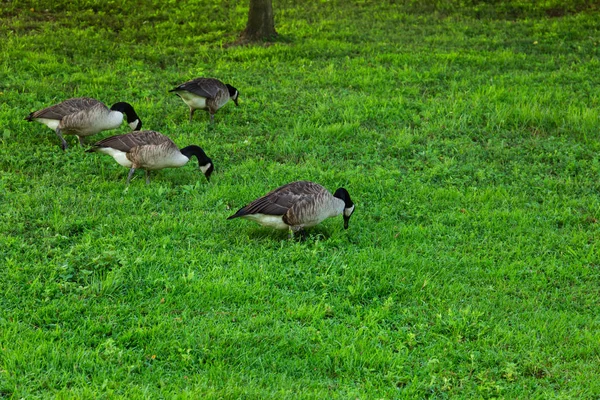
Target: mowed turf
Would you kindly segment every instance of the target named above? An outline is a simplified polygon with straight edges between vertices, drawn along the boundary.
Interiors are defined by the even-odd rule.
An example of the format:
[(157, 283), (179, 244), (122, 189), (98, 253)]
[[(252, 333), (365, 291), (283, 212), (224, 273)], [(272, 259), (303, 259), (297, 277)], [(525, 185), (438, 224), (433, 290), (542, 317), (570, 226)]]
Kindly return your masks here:
[[(497, 5), (480, 2), (425, 2), (337, 1), (273, 2), (279, 39), (270, 45), (230, 46), (246, 23), (247, 1), (146, 2), (34, 1), (1, 2), (0, 13), (0, 397), (13, 398), (435, 398), (596, 398), (600, 395), (599, 126), (600, 14), (594, 2), (541, 2), (538, 6), (515, 0)], [(167, 134), (179, 145), (200, 144), (217, 167), (208, 184), (194, 161), (181, 168), (155, 172), (148, 186), (140, 170), (126, 188), (127, 170), (106, 155), (85, 153), (74, 137), (67, 137), (70, 148), (63, 154), (56, 135), (44, 125), (22, 120), (33, 111), (75, 96), (90, 96), (110, 104), (124, 100), (134, 105), (146, 128)], [(287, 232), (276, 232), (244, 220), (225, 221), (240, 207), (280, 185), (299, 179), (313, 180), (332, 190), (346, 186), (357, 207), (346, 231), (340, 217), (323, 222), (303, 241), (287, 241)], [(218, 111), (212, 127), (207, 113), (199, 111), (189, 123), (187, 106), (167, 90), (197, 76), (216, 77), (240, 90), (240, 108), (230, 104)], [(91, 142), (128, 130), (123, 128), (88, 138)]]

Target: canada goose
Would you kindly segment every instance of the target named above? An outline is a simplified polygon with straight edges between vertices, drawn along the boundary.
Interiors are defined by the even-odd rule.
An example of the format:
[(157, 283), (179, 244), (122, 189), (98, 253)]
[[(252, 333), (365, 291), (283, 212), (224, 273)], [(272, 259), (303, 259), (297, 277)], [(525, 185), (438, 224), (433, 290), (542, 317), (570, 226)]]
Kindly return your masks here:
[(347, 190), (339, 187), (333, 195), (321, 185), (307, 181), (297, 181), (282, 186), (255, 200), (226, 219), (244, 218), (254, 221), (262, 225), (277, 229), (289, 229), (290, 237), (294, 237), (292, 233), (301, 231), (303, 228), (315, 226), (328, 217), (333, 217), (343, 213), (344, 223), (344, 229), (348, 229), (348, 222), (355, 208)]
[(191, 145), (180, 150), (174, 142), (166, 136), (158, 132), (146, 130), (147, 131), (138, 131), (106, 138), (94, 144), (87, 152), (98, 152), (110, 155), (121, 165), (130, 169), (127, 180), (128, 185), (135, 170), (139, 168), (146, 170), (146, 183), (150, 183), (149, 170), (180, 167), (186, 164), (193, 155), (197, 157), (200, 170), (205, 174), (206, 180), (210, 180), (210, 176), (214, 169), (212, 161), (199, 146)]
[(214, 78), (197, 78), (184, 83), (169, 91), (174, 92), (190, 107), (190, 120), (191, 122), (195, 109), (206, 109), (210, 114), (210, 122), (214, 123), (214, 115), (219, 108), (223, 107), (231, 98), (238, 107), (238, 99), (239, 93), (237, 89)]
[(61, 141), (61, 146), (64, 151), (68, 146), (61, 133), (78, 136), (79, 142), (83, 145), (82, 137), (94, 135), (102, 131), (118, 128), (122, 123), (124, 113), (127, 117), (127, 121), (132, 130), (141, 130), (142, 123), (134, 109), (129, 103), (123, 102), (114, 103), (110, 109), (103, 103), (92, 98), (81, 97), (83, 98), (71, 98), (60, 103), (29, 114), (24, 120), (41, 122), (54, 130)]

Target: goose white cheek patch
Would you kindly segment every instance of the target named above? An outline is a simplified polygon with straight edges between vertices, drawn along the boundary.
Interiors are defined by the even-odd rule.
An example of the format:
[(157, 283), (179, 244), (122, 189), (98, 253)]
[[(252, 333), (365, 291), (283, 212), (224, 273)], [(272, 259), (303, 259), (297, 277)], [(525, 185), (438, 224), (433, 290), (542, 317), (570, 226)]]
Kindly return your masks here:
[(200, 169), (204, 175), (211, 166), (213, 164), (209, 163), (203, 166), (200, 166)]
[(351, 216), (354, 211), (355, 206), (353, 204), (353, 206), (349, 208), (345, 208), (344, 211), (344, 216), (349, 217)]
[(139, 121), (138, 119), (137, 119), (132, 122), (128, 123), (128, 124), (132, 130), (135, 130), (137, 128)]

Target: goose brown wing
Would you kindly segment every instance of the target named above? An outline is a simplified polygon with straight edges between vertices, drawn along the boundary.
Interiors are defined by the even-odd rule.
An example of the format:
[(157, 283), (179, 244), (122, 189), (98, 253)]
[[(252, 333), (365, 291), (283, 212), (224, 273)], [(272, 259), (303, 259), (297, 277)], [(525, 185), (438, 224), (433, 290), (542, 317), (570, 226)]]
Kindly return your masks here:
[(212, 99), (216, 97), (219, 92), (226, 89), (223, 84), (219, 81), (215, 79), (211, 78), (196, 78), (180, 85), (171, 91), (177, 92), (178, 91), (184, 90), (194, 94), (205, 98)]
[(292, 205), (283, 217), (283, 221), (287, 224), (292, 226), (297, 225), (301, 225), (304, 219), (308, 216), (314, 214), (314, 209), (315, 197), (311, 196), (310, 197), (305, 195)]
[(109, 147), (124, 152), (128, 152), (135, 147), (149, 145), (160, 145), (165, 143), (169, 143), (176, 147), (176, 145), (167, 137), (156, 131), (136, 131), (131, 133), (112, 136), (104, 139), (94, 144), (95, 148), (104, 147)]
[(239, 210), (232, 216), (227, 219), (235, 218), (251, 214), (282, 215), (287, 213), (290, 208), (295, 204), (305, 199), (309, 196), (313, 196), (320, 186), (311, 182), (303, 181), (298, 181), (280, 187), (257, 199), (251, 203)]
[(42, 118), (60, 120), (67, 115), (73, 114), (99, 105), (105, 106), (100, 101), (90, 98), (82, 97), (84, 98), (71, 98), (60, 103), (35, 112), (30, 114), (29, 119)]

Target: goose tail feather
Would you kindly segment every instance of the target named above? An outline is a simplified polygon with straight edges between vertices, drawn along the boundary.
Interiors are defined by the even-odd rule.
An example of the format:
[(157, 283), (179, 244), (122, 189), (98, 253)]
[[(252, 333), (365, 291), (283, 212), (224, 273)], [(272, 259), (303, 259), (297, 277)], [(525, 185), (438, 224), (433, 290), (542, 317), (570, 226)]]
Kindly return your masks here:
[(234, 214), (228, 217), (227, 220), (229, 220), (244, 216), (245, 214), (246, 216), (245, 207), (239, 210)]

